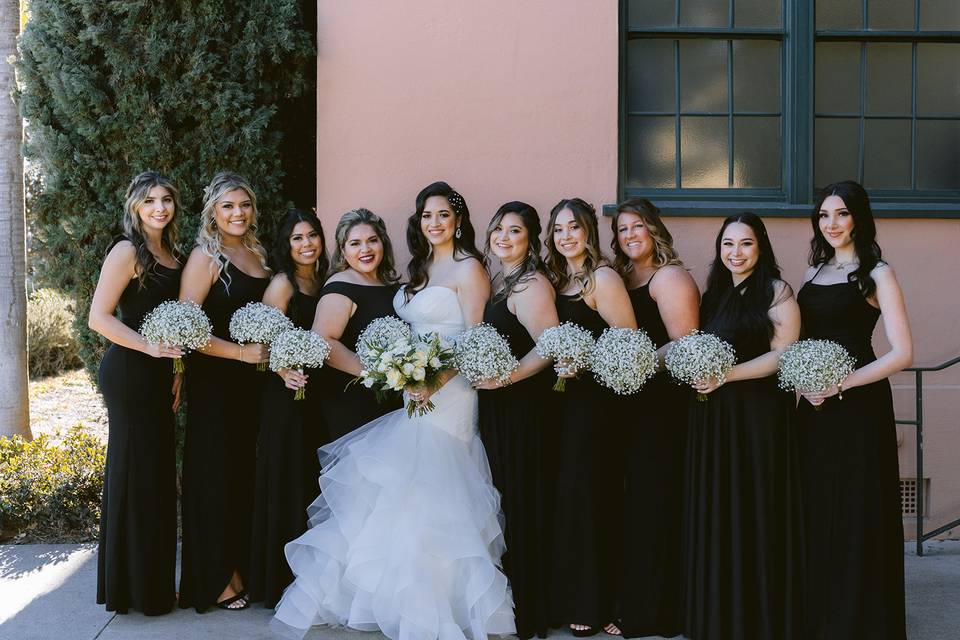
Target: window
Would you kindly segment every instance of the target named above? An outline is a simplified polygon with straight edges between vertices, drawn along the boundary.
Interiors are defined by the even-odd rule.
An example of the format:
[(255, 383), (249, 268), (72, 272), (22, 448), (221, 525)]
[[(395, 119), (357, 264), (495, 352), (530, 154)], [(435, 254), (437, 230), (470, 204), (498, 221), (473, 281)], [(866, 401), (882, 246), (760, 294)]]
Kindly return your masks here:
[(960, 3), (956, 0), (622, 0), (621, 5), (621, 108), (620, 197), (644, 194), (678, 213), (702, 214), (708, 208), (719, 213), (748, 206), (769, 214), (806, 215), (817, 187), (847, 177), (861, 180), (878, 204), (878, 215), (960, 215)]

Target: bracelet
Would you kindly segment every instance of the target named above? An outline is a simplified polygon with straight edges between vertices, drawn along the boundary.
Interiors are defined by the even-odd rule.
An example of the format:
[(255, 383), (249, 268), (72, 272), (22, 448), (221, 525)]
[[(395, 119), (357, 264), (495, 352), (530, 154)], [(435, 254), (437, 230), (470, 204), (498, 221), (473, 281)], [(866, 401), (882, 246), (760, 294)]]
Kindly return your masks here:
[(240, 350), (238, 360), (241, 361), (242, 361), (243, 351), (243, 344), (240, 344), (239, 346)]
[(841, 381), (837, 383), (838, 393), (838, 399), (841, 400), (843, 399), (843, 392), (842, 381)]

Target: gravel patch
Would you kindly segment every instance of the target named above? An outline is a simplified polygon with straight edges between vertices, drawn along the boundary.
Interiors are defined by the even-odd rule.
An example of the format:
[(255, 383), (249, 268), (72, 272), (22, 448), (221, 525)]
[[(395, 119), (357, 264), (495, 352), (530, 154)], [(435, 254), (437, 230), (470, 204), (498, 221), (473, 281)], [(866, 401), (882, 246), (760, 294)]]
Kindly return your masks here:
[(108, 428), (107, 413), (101, 396), (94, 382), (83, 368), (57, 375), (30, 381), (29, 388), (31, 430), (34, 436), (45, 434), (56, 441), (70, 429), (79, 425), (87, 432), (99, 438), (103, 443), (107, 442)]

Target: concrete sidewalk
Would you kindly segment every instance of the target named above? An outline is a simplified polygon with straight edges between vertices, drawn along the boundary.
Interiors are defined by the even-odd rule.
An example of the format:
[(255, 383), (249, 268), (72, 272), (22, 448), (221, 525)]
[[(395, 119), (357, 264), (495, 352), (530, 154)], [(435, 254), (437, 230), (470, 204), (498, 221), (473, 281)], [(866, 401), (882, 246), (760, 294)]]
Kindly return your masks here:
[[(149, 618), (136, 613), (114, 616), (95, 604), (96, 584), (96, 545), (0, 545), (0, 640), (157, 640), (170, 638), (246, 640), (250, 639), (277, 640), (267, 627), (271, 611), (256, 606), (241, 612), (214, 610), (200, 616), (191, 610), (176, 609), (172, 614)], [(929, 542), (923, 559), (916, 556), (910, 542), (905, 553), (908, 631), (909, 640), (950, 640), (960, 637), (960, 542)], [(323, 628), (313, 630), (307, 638), (337, 640), (385, 640), (382, 634)], [(570, 637), (568, 632), (558, 631), (550, 637)]]

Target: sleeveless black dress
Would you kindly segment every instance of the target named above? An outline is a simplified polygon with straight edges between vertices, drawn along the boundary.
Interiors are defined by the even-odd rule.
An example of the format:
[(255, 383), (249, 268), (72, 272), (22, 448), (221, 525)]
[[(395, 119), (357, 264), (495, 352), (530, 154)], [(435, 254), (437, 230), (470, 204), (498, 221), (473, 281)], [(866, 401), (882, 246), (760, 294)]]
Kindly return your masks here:
[[(555, 379), (554, 368), (549, 367), (540, 373), (503, 388), (478, 391), (479, 431), (490, 466), (494, 485), (502, 493), (501, 506), (505, 520), (504, 532), (506, 551), (502, 558), (503, 566), (512, 587), (517, 635), (522, 639), (547, 636), (550, 619), (548, 604), (550, 581), (551, 500), (554, 489), (554, 452), (551, 446), (555, 419), (549, 408), (555, 399), (551, 389)], [(486, 304), (483, 320), (497, 329), (508, 341), (513, 354), (519, 361), (535, 346), (535, 342), (516, 316), (510, 312), (506, 298)]]
[[(778, 389), (776, 375), (764, 378), (726, 383), (700, 403), (691, 392), (685, 472), (684, 526), (685, 636), (698, 640), (807, 640), (802, 634), (802, 518), (794, 394)], [(743, 329), (739, 289), (733, 290), (712, 318), (707, 318), (702, 330), (716, 334), (733, 345), (739, 363), (769, 352), (770, 344), (766, 333)]]
[[(378, 417), (402, 407), (402, 400), (398, 393), (378, 403), (374, 391), (358, 383), (350, 384), (354, 377), (327, 365), (321, 372), (323, 380), (321, 409), (330, 434), (330, 441), (335, 440)], [(356, 309), (346, 325), (339, 341), (350, 350), (354, 350), (360, 333), (375, 319), (390, 316), (396, 316), (392, 302), (399, 285), (377, 286), (334, 281), (327, 283), (320, 292), (320, 298), (329, 294), (339, 294), (348, 298), (356, 305)]]
[[(619, 577), (623, 499), (622, 448), (622, 424), (618, 409), (624, 402), (614, 392), (598, 384), (590, 372), (582, 372), (578, 378), (567, 380), (565, 393), (553, 393), (551, 401), (557, 412), (552, 431), (558, 447), (552, 556), (550, 570), (553, 574), (552, 582), (551, 623), (574, 623), (598, 627), (615, 619)], [(599, 336), (607, 326), (599, 313), (574, 296), (558, 294), (557, 307), (560, 322), (571, 321)]]
[[(896, 433), (890, 383), (885, 379), (868, 385), (843, 391), (843, 400), (831, 396), (817, 412), (804, 400), (800, 401), (799, 413), (807, 546), (808, 622), (805, 638), (820, 640), (858, 639), (905, 640), (903, 540)], [(834, 340), (845, 347), (860, 367), (876, 359), (870, 339), (881, 312), (866, 301), (855, 283), (822, 285), (806, 282), (798, 294), (805, 337)]]
[[(261, 386), (272, 372), (258, 372), (255, 365), (194, 352), (188, 357), (186, 375), (187, 421), (183, 456), (181, 509), (182, 527), (181, 572), (179, 604), (181, 608), (193, 607), (201, 613), (213, 606), (237, 569), (246, 587), (250, 556), (250, 539), (254, 489), (256, 440), (259, 425)], [(220, 277), (214, 282), (202, 307), (212, 322), (214, 336), (229, 340), (229, 321), (234, 312), (247, 303), (261, 300), (270, 279), (249, 276), (230, 262), (224, 267), (231, 277), (229, 292)]]
[[(638, 393), (626, 398), (630, 420), (624, 434), (625, 465), (624, 540), (622, 558), (621, 629), (626, 637), (677, 636), (682, 631), (681, 544), (683, 489), (683, 465), (689, 391), (671, 381), (666, 371), (661, 369)], [(656, 302), (650, 295), (649, 283), (628, 291), (639, 328), (645, 330), (658, 349), (670, 341)]]
[[(284, 554), (284, 545), (303, 533), (307, 527), (306, 507), (316, 498), (320, 468), (316, 450), (330, 440), (321, 416), (320, 369), (307, 368), (304, 372), (309, 376), (305, 397), (299, 401), (294, 399), (295, 392), (287, 388), (280, 376), (272, 371), (263, 384), (257, 454), (257, 464), (248, 591), (252, 602), (263, 601), (266, 607), (273, 608), (293, 578)], [(319, 298), (298, 292), (289, 314), (297, 328), (310, 330)]]
[[(177, 510), (175, 444), (175, 419), (172, 407), (173, 359), (155, 357), (114, 344), (106, 351), (99, 369), (99, 384), (108, 412), (109, 430), (99, 537), (97, 604), (106, 604), (106, 610), (127, 613), (130, 608), (151, 616), (166, 613), (174, 606), (177, 532)], [(162, 302), (177, 299), (181, 268), (168, 268), (158, 264), (145, 277), (142, 289), (138, 278), (132, 279), (121, 295), (118, 306), (121, 322), (137, 332), (145, 315)]]

